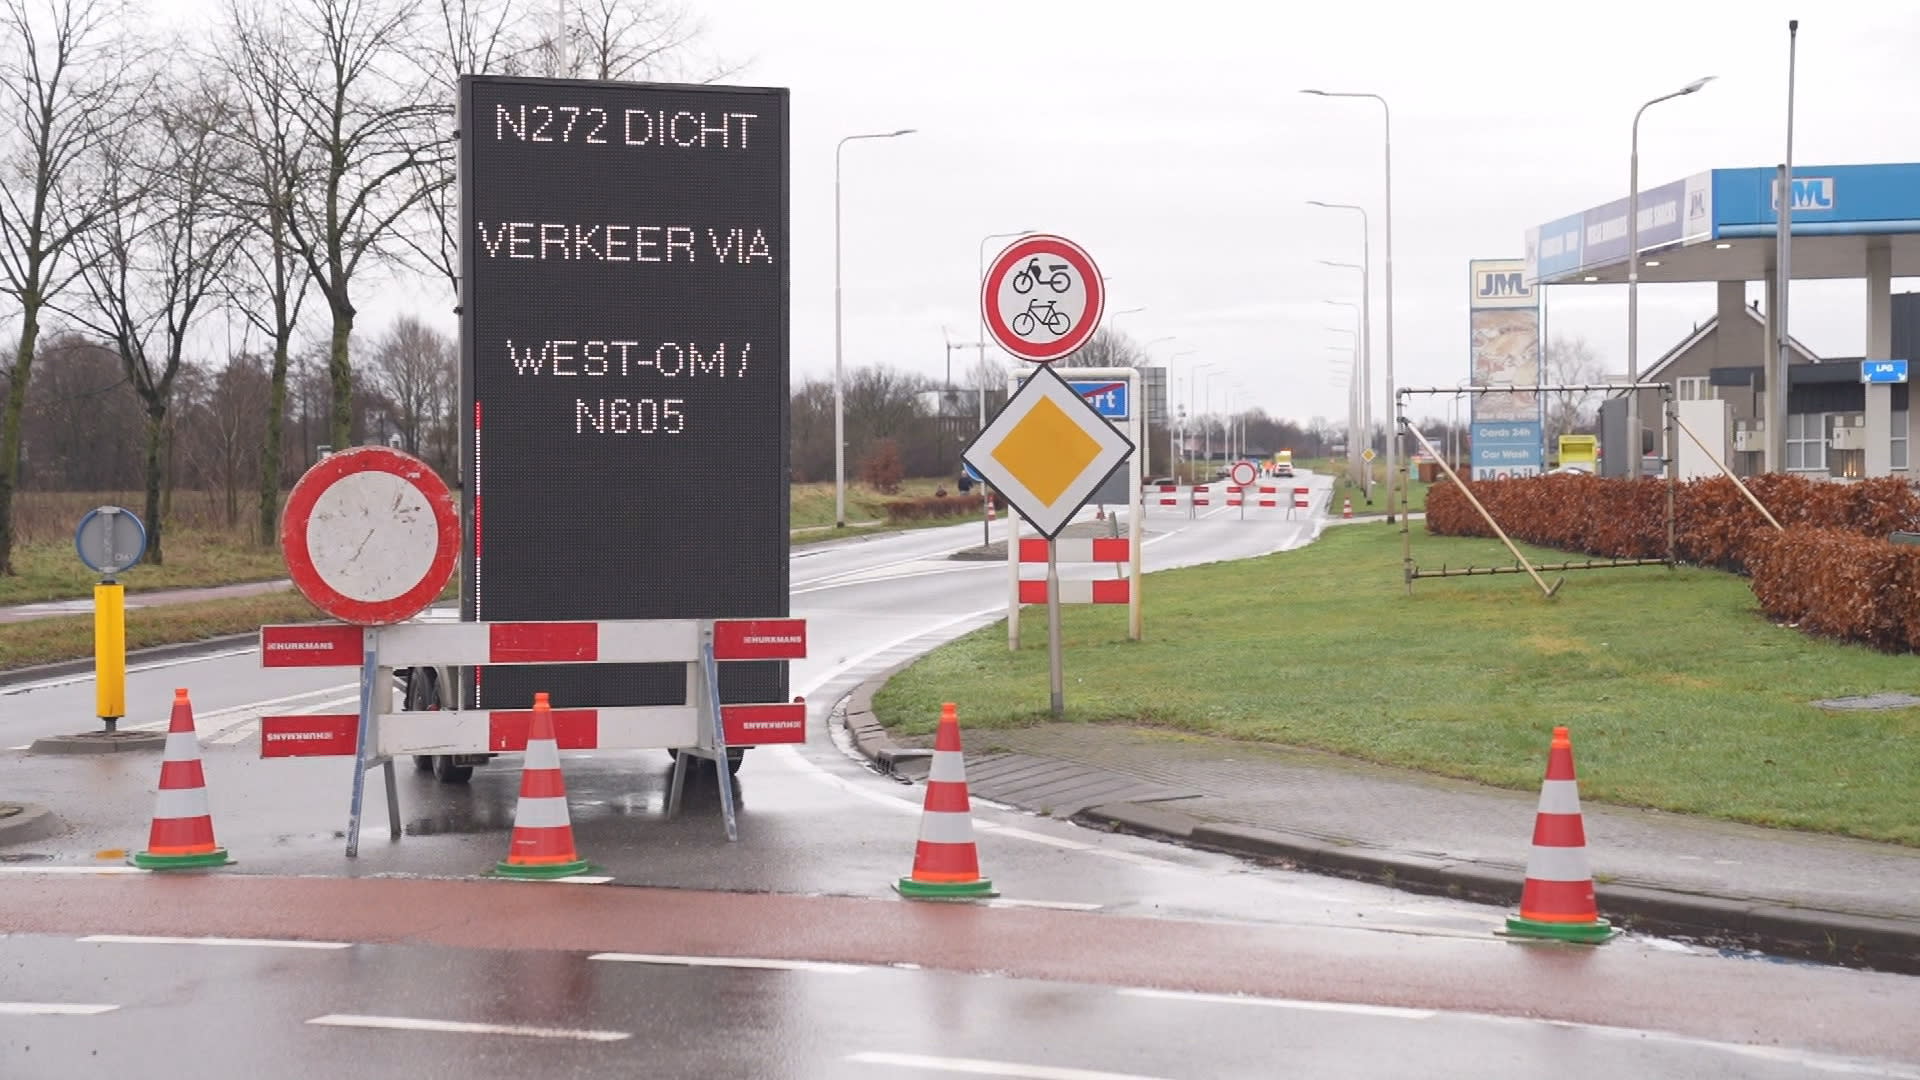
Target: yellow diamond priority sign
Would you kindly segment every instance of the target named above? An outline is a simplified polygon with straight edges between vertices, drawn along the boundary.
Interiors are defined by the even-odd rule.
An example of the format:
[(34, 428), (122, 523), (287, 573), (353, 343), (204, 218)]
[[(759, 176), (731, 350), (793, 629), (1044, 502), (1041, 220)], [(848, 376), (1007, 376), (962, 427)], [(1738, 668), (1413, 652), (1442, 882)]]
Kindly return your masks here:
[(1060, 532), (1114, 469), (1123, 464), (1134, 450), (1133, 444), (1048, 366), (1043, 366), (1014, 393), (1005, 406), (963, 453), (963, 460), (986, 479), (1038, 531), (1051, 540)]

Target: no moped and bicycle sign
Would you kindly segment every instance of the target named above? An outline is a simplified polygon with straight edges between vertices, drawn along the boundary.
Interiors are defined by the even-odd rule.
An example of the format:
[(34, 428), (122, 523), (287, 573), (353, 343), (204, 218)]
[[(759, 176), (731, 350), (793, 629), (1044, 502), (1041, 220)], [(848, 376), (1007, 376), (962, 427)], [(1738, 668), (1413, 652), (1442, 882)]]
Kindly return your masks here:
[(981, 300), (984, 321), (995, 340), (1013, 356), (1043, 364), (1067, 355), (1087, 343), (1100, 323), (1105, 301), (1104, 283), (1090, 255), (1077, 244), (1058, 236), (1040, 234), (1019, 238), (997, 256), (983, 279)]

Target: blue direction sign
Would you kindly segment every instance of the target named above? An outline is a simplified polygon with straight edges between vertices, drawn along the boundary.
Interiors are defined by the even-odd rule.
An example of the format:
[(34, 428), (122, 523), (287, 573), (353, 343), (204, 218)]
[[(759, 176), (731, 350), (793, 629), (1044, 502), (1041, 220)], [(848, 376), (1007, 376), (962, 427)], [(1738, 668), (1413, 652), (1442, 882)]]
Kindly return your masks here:
[(1890, 359), (1888, 360), (1866, 360), (1862, 362), (1861, 373), (1861, 381), (1868, 384), (1885, 383), (1908, 383), (1908, 373), (1909, 361), (1905, 359)]
[(1073, 381), (1069, 383), (1075, 392), (1089, 402), (1100, 416), (1111, 419), (1118, 418), (1123, 419), (1129, 416), (1128, 388), (1126, 382), (1104, 381)]
[(962, 470), (963, 474), (975, 483), (984, 483), (984, 477), (969, 463), (963, 460), (962, 463)]

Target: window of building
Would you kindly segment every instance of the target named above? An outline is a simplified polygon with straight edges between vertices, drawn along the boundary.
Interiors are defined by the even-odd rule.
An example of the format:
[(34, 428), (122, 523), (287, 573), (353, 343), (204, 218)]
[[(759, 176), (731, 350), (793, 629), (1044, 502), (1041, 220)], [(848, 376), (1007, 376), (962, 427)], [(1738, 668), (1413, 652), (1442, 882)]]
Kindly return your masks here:
[(1710, 400), (1717, 397), (1707, 375), (1695, 377), (1680, 377), (1676, 379), (1676, 389), (1678, 400), (1684, 401), (1701, 400)]
[(1909, 414), (1905, 411), (1896, 411), (1891, 414), (1891, 440), (1890, 467), (1895, 470), (1907, 470), (1908, 463)]
[(1788, 415), (1785, 448), (1787, 470), (1823, 471), (1827, 468), (1826, 453), (1827, 413), (1796, 413)]

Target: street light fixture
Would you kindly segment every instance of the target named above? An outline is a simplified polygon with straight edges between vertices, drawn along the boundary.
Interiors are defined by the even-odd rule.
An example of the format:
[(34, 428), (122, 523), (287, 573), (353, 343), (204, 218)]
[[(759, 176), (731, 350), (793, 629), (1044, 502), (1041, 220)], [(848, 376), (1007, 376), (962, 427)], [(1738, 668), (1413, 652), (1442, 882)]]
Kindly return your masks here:
[[(1392, 416), (1394, 397), (1393, 337), (1394, 329), (1393, 306), (1393, 279), (1391, 151), (1391, 125), (1390, 106), (1382, 95), (1366, 92), (1336, 92), (1307, 88), (1301, 93), (1328, 98), (1363, 98), (1377, 101), (1383, 109), (1384, 159), (1385, 179), (1385, 313), (1386, 317), (1384, 401), (1388, 415)], [(1391, 524), (1395, 519), (1392, 497), (1397, 455), (1398, 431), (1392, 430), (1387, 440), (1387, 521)]]
[(890, 139), (914, 133), (916, 129), (899, 129), (894, 131), (858, 134), (842, 137), (836, 145), (835, 162), (835, 253), (834, 276), (835, 337), (834, 400), (835, 489), (835, 518), (837, 529), (846, 526), (845, 495), (844, 389), (842, 343), (843, 331), (841, 269), (841, 222), (842, 218), (841, 179), (843, 149), (848, 142), (869, 139)]
[[(1717, 76), (1707, 76), (1690, 83), (1680, 89), (1652, 99), (1641, 105), (1634, 115), (1631, 144), (1628, 222), (1629, 240), (1627, 382), (1638, 382), (1637, 348), (1637, 290), (1639, 263), (1638, 188), (1638, 130), (1641, 117), (1648, 108), (1663, 101), (1696, 93)], [(1642, 434), (1639, 423), (1639, 391), (1628, 391), (1627, 404), (1628, 454), (1628, 478), (1637, 480), (1641, 474)]]

